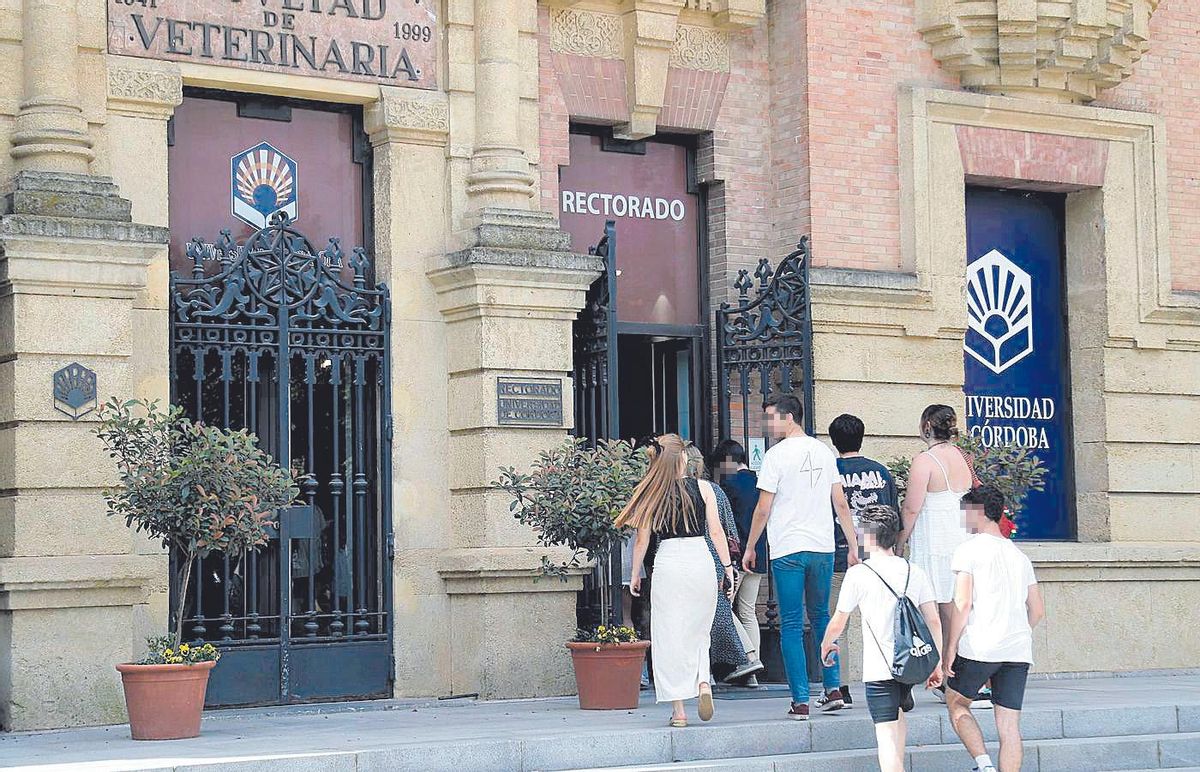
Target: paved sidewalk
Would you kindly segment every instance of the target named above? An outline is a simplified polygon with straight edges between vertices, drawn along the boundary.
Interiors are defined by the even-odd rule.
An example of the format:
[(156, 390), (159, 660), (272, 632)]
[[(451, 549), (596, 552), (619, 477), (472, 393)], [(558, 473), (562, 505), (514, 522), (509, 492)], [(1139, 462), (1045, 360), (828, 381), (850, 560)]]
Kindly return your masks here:
[[(715, 721), (681, 730), (667, 730), (668, 708), (652, 704), (646, 694), (641, 708), (632, 711), (583, 712), (573, 698), (495, 702), (384, 702), (213, 712), (206, 716), (200, 738), (167, 742), (132, 742), (125, 726), (0, 735), (0, 768), (58, 772), (114, 772), (118, 770), (252, 769), (281, 770), (451, 769), (455, 770), (564, 768), (564, 754), (587, 761), (576, 766), (595, 766), (870, 747), (873, 739), (864, 703), (841, 715), (817, 716), (807, 725), (785, 720), (786, 698), (718, 700)], [(1026, 702), (1026, 726), (1030, 737), (1097, 737), (1165, 732), (1200, 732), (1200, 675), (1032, 680)], [(929, 695), (921, 695), (913, 719), (913, 744), (948, 742), (944, 708)], [(738, 744), (751, 748), (751, 753), (738, 754)]]

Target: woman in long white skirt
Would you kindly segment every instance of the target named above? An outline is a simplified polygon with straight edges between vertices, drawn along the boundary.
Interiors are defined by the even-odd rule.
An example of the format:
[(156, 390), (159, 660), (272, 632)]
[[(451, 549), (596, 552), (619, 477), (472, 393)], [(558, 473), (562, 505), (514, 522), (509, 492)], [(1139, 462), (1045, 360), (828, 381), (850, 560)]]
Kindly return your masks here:
[[(685, 700), (699, 697), (698, 717), (704, 722), (712, 718), (714, 710), (709, 671), (709, 646), (718, 590), (705, 534), (712, 539), (725, 570), (726, 591), (732, 588), (733, 570), (712, 487), (699, 485), (696, 480), (685, 477), (687, 461), (683, 439), (670, 433), (657, 438), (650, 444), (651, 466), (618, 519), (617, 526), (636, 528), (633, 565), (641, 564), (653, 539), (658, 541), (652, 573), (651, 608), (651, 634), (656, 700), (673, 704), (671, 726), (686, 727)], [(633, 575), (630, 588), (634, 595), (640, 594), (641, 576)]]

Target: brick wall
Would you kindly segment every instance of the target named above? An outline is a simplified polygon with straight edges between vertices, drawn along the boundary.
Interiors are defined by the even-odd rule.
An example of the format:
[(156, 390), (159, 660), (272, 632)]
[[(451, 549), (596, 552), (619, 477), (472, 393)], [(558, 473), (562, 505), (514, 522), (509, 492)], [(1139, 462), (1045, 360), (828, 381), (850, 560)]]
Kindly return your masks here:
[(813, 236), (814, 264), (877, 270), (901, 269), (898, 136), (898, 91), (902, 84), (956, 88), (955, 81), (943, 73), (916, 31), (913, 3), (888, 0), (863, 0), (853, 3), (805, 2), (807, 47), (806, 77), (808, 86), (811, 229)]
[(1195, 45), (1200, 31), (1200, 7), (1189, 0), (1163, 0), (1151, 22), (1151, 49), (1135, 67), (1134, 76), (1114, 89), (1103, 94), (1095, 105), (1157, 113), (1165, 118), (1169, 192), (1170, 240), (1173, 285), (1178, 290), (1200, 291), (1200, 181), (1200, 137), (1195, 129), (1200, 112), (1200, 48)]
[(569, 162), (569, 128), (570, 116), (556, 76), (550, 45), (550, 12), (548, 7), (540, 5), (538, 9), (539, 41), (539, 111), (540, 159), (539, 163), (541, 210), (558, 213), (557, 199), (559, 194), (558, 167)]

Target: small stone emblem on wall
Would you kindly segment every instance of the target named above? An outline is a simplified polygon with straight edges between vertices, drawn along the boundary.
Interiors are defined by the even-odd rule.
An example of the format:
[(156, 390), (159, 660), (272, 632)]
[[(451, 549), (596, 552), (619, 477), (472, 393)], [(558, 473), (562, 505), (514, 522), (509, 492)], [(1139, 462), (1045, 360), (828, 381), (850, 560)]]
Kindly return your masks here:
[(55, 409), (67, 415), (74, 421), (96, 409), (97, 377), (95, 372), (78, 363), (72, 363), (55, 372), (53, 376), (53, 396)]

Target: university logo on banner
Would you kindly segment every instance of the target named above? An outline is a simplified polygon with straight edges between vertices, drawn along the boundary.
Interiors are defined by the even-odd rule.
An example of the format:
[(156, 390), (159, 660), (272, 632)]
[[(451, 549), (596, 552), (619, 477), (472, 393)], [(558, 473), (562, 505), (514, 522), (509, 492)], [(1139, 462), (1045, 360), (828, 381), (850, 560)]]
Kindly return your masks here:
[(297, 176), (297, 162), (267, 142), (262, 142), (231, 157), (231, 209), (234, 216), (256, 228), (265, 228), (275, 214), (283, 213), (291, 221), (298, 217)]
[(1070, 401), (1069, 343), (1067, 327), (1063, 245), (1063, 198), (1049, 194), (968, 188), (966, 198), (966, 253), (963, 360), (966, 429), (985, 448), (1019, 448), (1043, 462), (1046, 472), (1043, 490), (1029, 492), (1018, 515), (1019, 537), (1036, 541), (1073, 538), (1074, 501)]
[(1034, 351), (1031, 276), (998, 250), (994, 249), (970, 264), (966, 289), (968, 329), (964, 341), (964, 351), (995, 373), (999, 375)]

